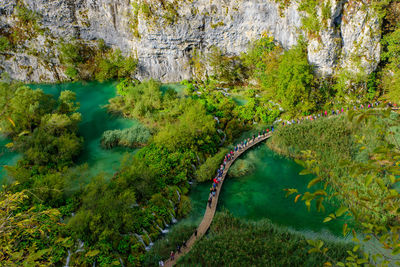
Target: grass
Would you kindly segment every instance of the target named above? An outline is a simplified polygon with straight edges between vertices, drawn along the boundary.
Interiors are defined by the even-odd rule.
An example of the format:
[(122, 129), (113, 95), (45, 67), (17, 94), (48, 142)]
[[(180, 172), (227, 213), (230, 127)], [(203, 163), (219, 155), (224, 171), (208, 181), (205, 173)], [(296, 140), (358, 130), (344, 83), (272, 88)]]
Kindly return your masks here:
[[(377, 208), (376, 211), (368, 210), (360, 203), (351, 198), (348, 194), (341, 194), (344, 192), (355, 192), (359, 195), (367, 196), (371, 192), (378, 192), (379, 188), (378, 185), (365, 183), (365, 176), (359, 175), (356, 180), (350, 175), (352, 171), (351, 163), (367, 163), (374, 151), (384, 143), (382, 132), (372, 124), (358, 124), (349, 121), (346, 116), (334, 116), (336, 117), (322, 118), (316, 121), (306, 121), (300, 124), (295, 124), (288, 127), (278, 127), (268, 144), (270, 148), (285, 156), (304, 160), (302, 151), (311, 151), (315, 153), (318, 167), (324, 175), (324, 181), (328, 182), (331, 186), (329, 190), (334, 190), (333, 195), (336, 195), (335, 200), (348, 207), (352, 207), (357, 211), (362, 211), (367, 212), (370, 216), (374, 216), (374, 220), (382, 224), (389, 222), (392, 216), (386, 212), (383, 208)], [(390, 118), (385, 119), (379, 118), (380, 122), (386, 121), (387, 123), (392, 124), (399, 120), (398, 114), (392, 113)], [(397, 125), (390, 128), (394, 133), (394, 139), (399, 140), (400, 134)], [(383, 202), (384, 194), (375, 200)], [(389, 177), (381, 177), (385, 180)]]
[[(246, 222), (226, 212), (218, 212), (211, 226), (209, 234), (195, 244), (190, 252), (179, 260), (177, 266), (322, 266), (329, 259), (321, 254), (309, 254), (307, 250), (311, 249), (306, 240), (302, 235), (274, 225), (268, 220), (253, 222)], [(347, 253), (345, 252), (351, 248), (351, 243), (340, 243), (324, 242), (329, 249), (328, 255), (332, 259), (337, 260), (345, 260)]]

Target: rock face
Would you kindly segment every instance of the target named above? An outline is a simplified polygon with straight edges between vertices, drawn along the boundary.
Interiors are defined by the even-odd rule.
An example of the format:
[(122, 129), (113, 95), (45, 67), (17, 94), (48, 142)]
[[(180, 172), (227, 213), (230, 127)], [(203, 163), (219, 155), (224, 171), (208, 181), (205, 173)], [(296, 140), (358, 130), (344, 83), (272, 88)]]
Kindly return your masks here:
[[(206, 53), (210, 47), (217, 46), (230, 55), (246, 51), (249, 42), (258, 38), (264, 33), (269, 33), (285, 48), (289, 48), (297, 43), (300, 35), (306, 36), (310, 63), (316, 66), (317, 71), (323, 75), (333, 74), (335, 70), (342, 67), (351, 70), (363, 70), (368, 73), (374, 70), (379, 62), (380, 50), (379, 21), (362, 8), (361, 4), (354, 1), (325, 0), (331, 2), (331, 14), (322, 30), (316, 35), (311, 36), (302, 26), (302, 17), (307, 15), (298, 10), (298, 5), (295, 1), (283, 9), (273, 0), (251, 0), (247, 1), (209, 0), (178, 1), (180, 7), (175, 7), (175, 18), (172, 22), (164, 17), (169, 14), (162, 8), (160, 3), (152, 7), (150, 16), (137, 7), (138, 3), (130, 0), (24, 0), (25, 5), (30, 9), (40, 14), (40, 25), (47, 29), (45, 37), (41, 36), (31, 40), (29, 46), (37, 47), (38, 51), (46, 55), (57, 55), (56, 46), (47, 47), (45, 40), (50, 39), (57, 43), (58, 38), (78, 38), (89, 41), (103, 39), (107, 45), (120, 48), (123, 52), (136, 55), (138, 59), (138, 78), (143, 79), (151, 77), (166, 82), (172, 82), (190, 78), (192, 73), (189, 61), (194, 49)], [(0, 69), (7, 72), (13, 77), (21, 80), (37, 82), (62, 80), (66, 78), (57, 58), (50, 57), (43, 62), (34, 55), (19, 51), (0, 56)], [(2, 31), (14, 23), (13, 10), (16, 4), (14, 0), (0, 2), (0, 27)], [(359, 58), (355, 69), (353, 58)], [(30, 66), (29, 70), (23, 70), (22, 66)]]
[(367, 73), (370, 73), (375, 70), (380, 60), (380, 50), (381, 52), (380, 41), (381, 37), (380, 30), (380, 24), (378, 18), (369, 9), (365, 9), (362, 4), (356, 1), (350, 1), (345, 4), (341, 28), (343, 44), (342, 57), (341, 65), (346, 69), (350, 71), (352, 70), (356, 72), (363, 71)]

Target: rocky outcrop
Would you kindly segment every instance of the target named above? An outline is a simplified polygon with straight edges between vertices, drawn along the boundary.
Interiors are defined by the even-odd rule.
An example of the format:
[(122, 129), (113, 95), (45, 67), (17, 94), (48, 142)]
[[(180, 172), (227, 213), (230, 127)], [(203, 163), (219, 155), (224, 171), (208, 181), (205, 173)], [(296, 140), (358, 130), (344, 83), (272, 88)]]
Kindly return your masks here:
[[(123, 52), (136, 55), (138, 59), (138, 77), (142, 79), (152, 77), (165, 82), (177, 81), (191, 77), (192, 73), (189, 61), (194, 49), (206, 53), (210, 47), (217, 46), (229, 54), (238, 54), (246, 50), (249, 42), (258, 38), (264, 33), (269, 33), (286, 49), (296, 44), (300, 35), (305, 35), (308, 43), (309, 60), (323, 76), (331, 74), (337, 69), (342, 67), (355, 71), (353, 59), (358, 57), (357, 67), (368, 72), (374, 71), (379, 61), (380, 51), (379, 43), (380, 39), (378, 20), (369, 11), (362, 8), (360, 3), (353, 1), (325, 0), (331, 2), (331, 14), (323, 28), (317, 35), (309, 35), (302, 25), (302, 17), (308, 15), (298, 11), (298, 5), (295, 1), (283, 9), (273, 0), (226, 1), (222, 0), (210, 0), (178, 1), (179, 7), (172, 10), (175, 14), (168, 14), (171, 10), (164, 10), (160, 3), (150, 8), (150, 15), (138, 7), (137, 3), (130, 0), (25, 0), (26, 6), (40, 14), (40, 24), (48, 30), (44, 39), (51, 39), (56, 42), (58, 38), (79, 38), (89, 41), (103, 39), (107, 45), (120, 48)], [(0, 56), (2, 70), (10, 73), (12, 77), (27, 81), (54, 81), (65, 78), (56, 58), (47, 60), (43, 64), (33, 55), (23, 51)], [(1, 25), (13, 25), (13, 9), (16, 3), (12, 0), (0, 3)], [(48, 54), (45, 49), (56, 50), (56, 46), (47, 48), (43, 46), (39, 40), (30, 40), (32, 46), (36, 46), (41, 54)], [(19, 70), (19, 66), (32, 66), (29, 72)], [(168, 15), (175, 16), (173, 20), (167, 18)]]
[(343, 68), (352, 72), (363, 72), (368, 74), (375, 70), (380, 60), (380, 52), (381, 26), (377, 17), (372, 9), (366, 9), (364, 5), (360, 2), (352, 0), (346, 3), (344, 9), (341, 27), (341, 33), (343, 45), (342, 54), (342, 60), (340, 64)]

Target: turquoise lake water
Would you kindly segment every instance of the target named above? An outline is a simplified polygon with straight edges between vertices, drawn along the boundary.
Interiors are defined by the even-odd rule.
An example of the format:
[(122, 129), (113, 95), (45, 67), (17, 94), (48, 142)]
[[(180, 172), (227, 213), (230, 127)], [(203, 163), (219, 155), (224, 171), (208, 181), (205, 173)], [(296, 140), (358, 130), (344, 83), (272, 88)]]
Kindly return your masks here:
[[(122, 158), (126, 152), (136, 152), (131, 149), (118, 148), (107, 150), (103, 149), (100, 144), (102, 133), (107, 130), (120, 129), (128, 128), (139, 122), (136, 121), (113, 116), (108, 113), (104, 105), (108, 104), (108, 100), (116, 95), (115, 82), (107, 82), (105, 83), (93, 82), (80, 83), (50, 84), (46, 84), (30, 85), (31, 88), (36, 89), (40, 88), (46, 93), (58, 97), (61, 91), (66, 90), (70, 90), (76, 93), (77, 100), (80, 104), (79, 112), (82, 114), (82, 121), (79, 126), (79, 133), (85, 140), (83, 150), (78, 160), (78, 164), (88, 163), (89, 167), (89, 176), (93, 176), (103, 172), (110, 177), (119, 167)], [(1, 148), (0, 149), (0, 165), (14, 165), (20, 156), (16, 153), (8, 150), (3, 146), (10, 141), (3, 138), (0, 141)], [(0, 166), (0, 180), (5, 174), (4, 170)]]
[[(297, 231), (307, 234), (321, 236), (334, 239), (342, 237), (342, 222), (336, 221), (326, 223), (322, 223), (323, 219), (331, 212), (335, 211), (338, 207), (331, 203), (325, 203), (326, 213), (317, 212), (314, 204), (309, 212), (303, 202), (294, 203), (294, 195), (286, 198), (283, 189), (288, 188), (296, 188), (301, 192), (305, 192), (308, 183), (313, 177), (309, 175), (304, 177), (298, 174), (303, 168), (293, 161), (284, 157), (280, 156), (271, 150), (263, 143), (253, 148), (241, 156), (241, 160), (251, 161), (254, 165), (254, 170), (249, 174), (239, 177), (234, 178), (228, 175), (224, 183), (219, 199), (218, 210), (226, 209), (237, 217), (250, 220), (258, 220), (268, 218), (274, 223), (281, 226), (285, 226)], [(203, 216), (210, 186), (210, 182), (198, 184), (189, 194), (192, 201), (192, 211), (188, 219), (184, 220), (199, 224)]]

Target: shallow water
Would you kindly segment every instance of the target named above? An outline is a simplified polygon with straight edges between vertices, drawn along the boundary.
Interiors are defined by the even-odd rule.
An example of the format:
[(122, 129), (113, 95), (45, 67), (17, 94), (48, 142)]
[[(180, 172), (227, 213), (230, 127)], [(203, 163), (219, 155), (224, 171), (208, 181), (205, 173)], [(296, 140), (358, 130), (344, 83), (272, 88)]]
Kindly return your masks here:
[(245, 98), (239, 95), (234, 95), (231, 97), (237, 105), (242, 106), (246, 105), (248, 103), (248, 99)]
[[(306, 234), (309, 236), (323, 236), (330, 239), (336, 239), (336, 237), (342, 237), (342, 223), (338, 221), (322, 223), (323, 219), (331, 212), (337, 209), (333, 204), (325, 203), (326, 213), (318, 213), (314, 205), (309, 213), (303, 202), (294, 203), (294, 195), (286, 198), (283, 189), (288, 188), (297, 188), (301, 192), (305, 192), (307, 184), (313, 177), (309, 175), (304, 177), (298, 174), (303, 168), (291, 160), (280, 156), (268, 148), (265, 143), (253, 148), (241, 156), (241, 159), (250, 160), (255, 165), (255, 169), (252, 173), (236, 178), (229, 177), (229, 172), (224, 184), (219, 199), (218, 210), (226, 209), (237, 217), (252, 220), (269, 219), (275, 224), (288, 227)], [(203, 216), (210, 186), (210, 183), (203, 183), (198, 185), (191, 191), (190, 196), (193, 204), (193, 211), (187, 220), (198, 223)]]
[(169, 89), (171, 89), (175, 91), (179, 96), (183, 96), (185, 94), (185, 90), (186, 86), (179, 83), (168, 83), (166, 84), (162, 84), (160, 88), (163, 94), (164, 93)]
[(22, 156), (17, 153), (12, 151), (11, 151), (5, 147), (5, 145), (11, 142), (13, 142), (12, 141), (0, 135), (0, 185), (4, 182), (2, 178), (6, 175), (6, 171), (3, 166), (6, 165), (15, 165), (18, 160)]
[[(31, 88), (36, 89), (40, 88), (46, 93), (50, 94), (56, 97), (64, 90), (70, 90), (76, 93), (77, 100), (80, 104), (79, 112), (82, 114), (82, 120), (79, 126), (79, 133), (84, 139), (84, 147), (78, 160), (78, 164), (88, 163), (89, 166), (88, 173), (90, 177), (102, 173), (111, 176), (119, 167), (122, 158), (126, 152), (134, 152), (137, 150), (118, 148), (107, 150), (102, 148), (100, 142), (102, 134), (105, 130), (121, 129), (128, 128), (139, 122), (136, 121), (113, 116), (108, 113), (104, 105), (108, 104), (108, 100), (116, 95), (115, 82), (98, 83), (100, 82), (90, 82), (80, 83), (48, 84), (44, 84), (30, 85)], [(18, 154), (9, 151), (3, 146), (8, 142), (0, 138), (1, 152), (3, 149), (6, 153), (1, 156), (0, 161), (0, 165), (11, 165), (15, 164), (18, 158)], [(2, 174), (0, 168), (0, 180)]]

